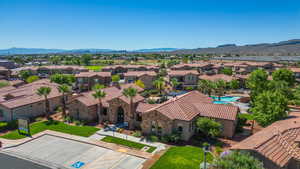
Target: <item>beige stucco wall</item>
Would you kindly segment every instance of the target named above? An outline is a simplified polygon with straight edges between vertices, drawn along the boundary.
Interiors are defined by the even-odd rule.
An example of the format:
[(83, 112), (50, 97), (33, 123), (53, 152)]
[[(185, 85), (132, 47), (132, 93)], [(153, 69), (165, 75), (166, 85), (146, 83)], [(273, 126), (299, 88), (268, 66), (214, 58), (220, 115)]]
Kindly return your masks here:
[[(45, 102), (44, 100), (42, 101), (31, 104), (22, 106), (12, 109), (5, 108), (5, 107), (0, 105), (0, 109), (3, 110), (4, 114), (4, 119), (5, 121), (9, 121), (14, 120), (20, 117), (26, 117), (28, 118), (40, 116), (45, 114)], [(63, 98), (61, 97), (55, 97), (57, 98), (53, 98), (49, 99), (50, 111), (52, 112), (58, 107), (62, 105), (61, 99)], [(11, 116), (12, 114), (12, 118)]]

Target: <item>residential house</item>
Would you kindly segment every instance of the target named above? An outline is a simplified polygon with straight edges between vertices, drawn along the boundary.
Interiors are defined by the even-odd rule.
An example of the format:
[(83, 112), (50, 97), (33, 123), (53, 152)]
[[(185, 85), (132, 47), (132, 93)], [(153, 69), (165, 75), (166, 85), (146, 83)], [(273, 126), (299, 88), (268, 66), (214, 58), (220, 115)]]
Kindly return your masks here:
[(77, 89), (79, 89), (79, 91), (86, 91), (91, 90), (94, 85), (97, 84), (101, 84), (105, 86), (109, 86), (111, 82), (111, 73), (109, 72), (82, 72), (80, 73), (75, 75), (76, 80), (75, 87)]
[(157, 72), (151, 71), (130, 71), (124, 74), (125, 83), (133, 83), (138, 80), (140, 80), (144, 83), (145, 87), (145, 89), (152, 89), (153, 87), (153, 82), (155, 79), (157, 74), (155, 73)]
[(231, 149), (236, 150), (243, 150), (249, 152), (254, 156), (263, 162), (264, 168), (269, 169), (300, 169), (300, 120), (299, 113), (292, 113), (288, 119), (278, 121), (265, 128), (251, 136), (233, 146)]
[(50, 83), (50, 80), (44, 79), (32, 83), (21, 86), (17, 88), (11, 86), (1, 89), (0, 94), (0, 121), (9, 121), (14, 120), (20, 117), (25, 117), (30, 118), (40, 116), (45, 114), (45, 102), (44, 97), (36, 94), (37, 90), (41, 87), (51, 87), (51, 92), (48, 96), (49, 103), (50, 107), (50, 112), (53, 112), (57, 107), (61, 106), (62, 100), (62, 96), (57, 89), (58, 85), (54, 83)]
[(240, 112), (238, 107), (229, 105), (213, 104), (211, 98), (197, 91), (192, 91), (185, 94), (174, 98), (152, 108), (145, 110), (140, 110), (142, 115), (142, 122), (141, 124), (142, 132), (146, 134), (155, 134), (161, 136), (166, 135), (170, 135), (174, 131), (180, 132), (183, 140), (187, 140), (194, 135), (196, 127), (196, 120), (200, 117), (206, 117), (214, 119), (222, 124), (223, 128), (222, 132), (222, 136), (227, 137), (231, 137), (234, 135), (237, 122), (237, 114)]
[(181, 85), (184, 87), (189, 87), (187, 86), (193, 87), (197, 86), (198, 80), (198, 76), (199, 74), (197, 70), (170, 70), (172, 71), (168, 71), (168, 76), (170, 80), (174, 78), (177, 79), (178, 82), (182, 83)]
[(300, 68), (289, 68), (294, 74), (294, 75), (296, 79), (296, 81), (300, 82)]
[(11, 71), (8, 69), (4, 67), (0, 66), (0, 80), (3, 79), (8, 79), (6, 80), (10, 79)]
[(153, 71), (157, 72), (159, 71), (159, 67), (158, 66), (140, 65), (113, 65), (111, 66), (107, 66), (103, 68), (102, 67), (102, 71), (107, 72), (111, 72), (113, 75), (118, 74), (122, 76), (121, 78), (123, 78), (123, 74), (129, 71)]

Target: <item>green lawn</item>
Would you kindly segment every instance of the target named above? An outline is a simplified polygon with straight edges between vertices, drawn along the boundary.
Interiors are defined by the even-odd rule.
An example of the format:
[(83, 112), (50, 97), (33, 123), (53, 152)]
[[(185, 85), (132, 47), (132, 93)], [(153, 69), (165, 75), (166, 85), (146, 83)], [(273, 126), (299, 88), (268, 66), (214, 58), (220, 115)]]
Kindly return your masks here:
[[(40, 122), (32, 123), (30, 129), (31, 135), (33, 135), (46, 130), (51, 130), (64, 133), (81, 136), (86, 137), (90, 136), (100, 129), (94, 127), (88, 126), (73, 126), (66, 124), (62, 122), (56, 121), (51, 122), (47, 121), (44, 121)], [(8, 133), (2, 136), (0, 136), (2, 138), (10, 139), (14, 140), (24, 138), (27, 136), (21, 135), (19, 134), (17, 130), (15, 130), (13, 131)]]
[(113, 143), (125, 146), (132, 148), (139, 149), (139, 150), (146, 146), (150, 147), (147, 151), (147, 152), (152, 153), (156, 148), (157, 147), (150, 146), (143, 144), (127, 140), (111, 136), (108, 136), (104, 137), (101, 141), (112, 143)]
[[(169, 168), (172, 169), (199, 169), (200, 163), (204, 161), (203, 160), (204, 156), (202, 148), (191, 146), (180, 146), (176, 147), (172, 147), (151, 167), (151, 169), (167, 169)], [(212, 161), (213, 157), (210, 153), (207, 157), (208, 161)]]
[(98, 65), (94, 65), (92, 66), (85, 66), (85, 68), (86, 68), (93, 71), (101, 71), (103, 67), (103, 66)]

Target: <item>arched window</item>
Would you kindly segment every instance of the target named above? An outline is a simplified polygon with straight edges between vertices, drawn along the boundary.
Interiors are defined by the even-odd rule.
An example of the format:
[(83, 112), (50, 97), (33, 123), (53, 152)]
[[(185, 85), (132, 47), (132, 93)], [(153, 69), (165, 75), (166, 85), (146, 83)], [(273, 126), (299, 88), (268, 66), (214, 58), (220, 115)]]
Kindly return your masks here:
[(181, 133), (183, 132), (183, 127), (182, 126), (178, 126), (177, 131)]
[(154, 132), (152, 133), (156, 132), (156, 123), (157, 122), (153, 121), (151, 123), (151, 132)]

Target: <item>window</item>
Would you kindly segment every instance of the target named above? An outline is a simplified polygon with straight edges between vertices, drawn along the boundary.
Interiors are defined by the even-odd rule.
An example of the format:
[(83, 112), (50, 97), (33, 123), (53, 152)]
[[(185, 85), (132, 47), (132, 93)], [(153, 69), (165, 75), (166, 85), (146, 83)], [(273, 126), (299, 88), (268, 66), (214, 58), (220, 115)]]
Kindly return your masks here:
[(162, 127), (159, 126), (157, 130), (157, 133), (160, 137), (162, 134)]
[(151, 124), (151, 132), (155, 132), (156, 128), (156, 124), (155, 121), (152, 121)]
[(182, 126), (178, 126), (177, 131), (181, 133), (182, 133), (183, 129), (183, 127)]
[(103, 112), (102, 112), (105, 117), (107, 114), (107, 108), (103, 108)]
[(3, 118), (4, 116), (4, 111), (0, 109), (0, 118)]
[(94, 82), (97, 83), (99, 82), (99, 79), (94, 79)]
[(139, 114), (136, 115), (136, 120), (138, 121), (142, 121), (142, 116)]

